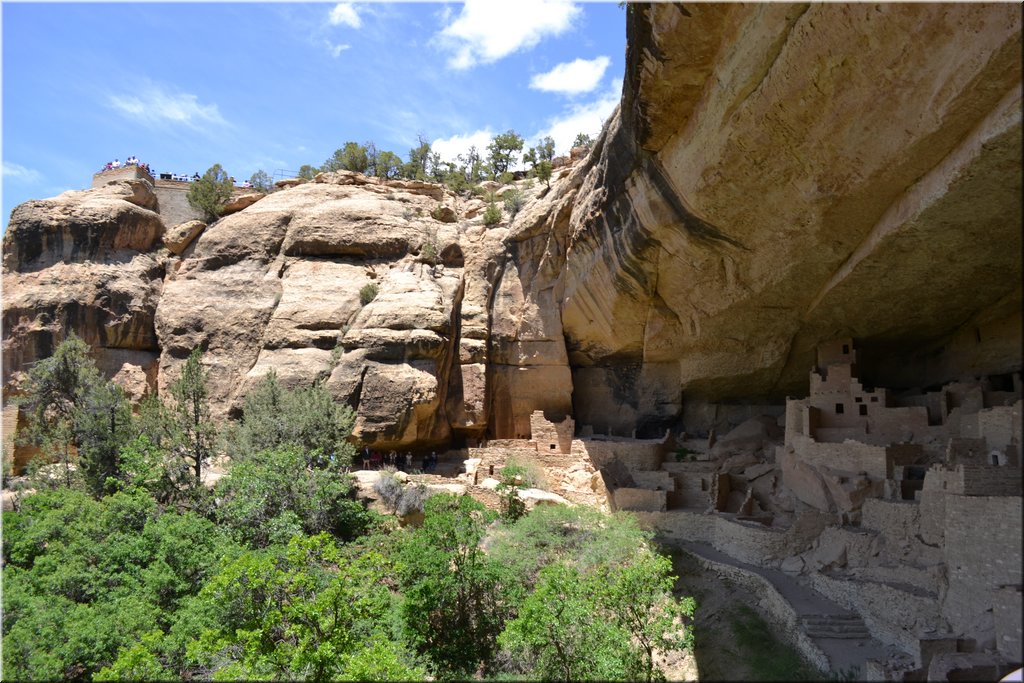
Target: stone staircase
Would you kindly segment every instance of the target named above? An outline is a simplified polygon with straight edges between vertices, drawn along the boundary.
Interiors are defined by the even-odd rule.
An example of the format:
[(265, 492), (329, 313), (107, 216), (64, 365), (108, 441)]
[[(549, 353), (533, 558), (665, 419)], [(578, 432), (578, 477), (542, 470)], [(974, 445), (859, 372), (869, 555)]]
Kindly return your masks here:
[(802, 630), (810, 637), (816, 639), (846, 639), (865, 640), (870, 639), (871, 635), (860, 616), (853, 614), (800, 614), (799, 619)]

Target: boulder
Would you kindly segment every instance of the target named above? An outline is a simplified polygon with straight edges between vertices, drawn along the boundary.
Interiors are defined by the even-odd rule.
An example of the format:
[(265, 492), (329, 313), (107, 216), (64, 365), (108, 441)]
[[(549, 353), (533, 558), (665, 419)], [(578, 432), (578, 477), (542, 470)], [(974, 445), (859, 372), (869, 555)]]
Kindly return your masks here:
[(205, 222), (198, 220), (193, 220), (179, 224), (165, 232), (163, 236), (163, 242), (170, 252), (176, 255), (181, 255), (184, 251), (202, 232), (207, 226)]
[(226, 216), (242, 210), (253, 204), (266, 196), (266, 193), (257, 192), (253, 193), (248, 193), (234, 196), (221, 207), (221, 216)]
[(445, 223), (454, 223), (458, 220), (455, 212), (450, 206), (442, 205), (431, 211), (431, 217), (438, 221)]

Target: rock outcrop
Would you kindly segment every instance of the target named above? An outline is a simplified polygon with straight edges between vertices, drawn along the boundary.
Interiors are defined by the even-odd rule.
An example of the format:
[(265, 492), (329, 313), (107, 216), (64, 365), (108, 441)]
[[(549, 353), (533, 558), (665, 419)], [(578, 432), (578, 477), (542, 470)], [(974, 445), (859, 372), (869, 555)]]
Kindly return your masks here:
[(193, 347), (204, 349), (217, 415), (237, 415), (244, 395), (272, 367), (287, 385), (321, 380), (358, 413), (355, 438), (382, 447), (427, 447), (478, 438), (528, 438), (533, 410), (608, 434), (660, 437), (666, 429), (720, 432), (801, 390), (817, 344), (837, 336), (858, 339), (862, 378), (892, 386), (930, 386), (964, 375), (1001, 374), (1021, 370), (1021, 16), (1011, 5), (629, 5), (629, 43), (622, 103), (589, 152), (574, 148), (548, 187), (519, 182), (527, 201), (514, 220), (483, 226), (483, 202), (458, 197), (431, 182), (379, 180), (343, 171), (276, 183), (277, 190), (205, 228), (179, 226), (167, 236), (146, 181), (123, 181), (17, 207), (4, 240), (4, 392), (16, 391), (16, 374), (73, 330), (92, 344), (107, 370), (163, 392)]

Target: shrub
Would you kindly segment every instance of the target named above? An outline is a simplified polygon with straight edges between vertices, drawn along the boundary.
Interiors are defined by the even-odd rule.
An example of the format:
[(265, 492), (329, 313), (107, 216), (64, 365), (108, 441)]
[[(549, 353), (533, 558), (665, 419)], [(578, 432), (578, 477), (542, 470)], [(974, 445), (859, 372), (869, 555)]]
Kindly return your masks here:
[(484, 212), (483, 219), (484, 224), (489, 226), (499, 223), (502, 217), (502, 209), (492, 200), (488, 205)]
[(524, 200), (522, 192), (517, 189), (506, 193), (504, 199), (504, 204), (505, 210), (509, 213), (510, 219), (514, 219), (517, 214), (521, 209), (524, 204)]
[(504, 184), (511, 184), (514, 180), (514, 175), (510, 172), (506, 171), (498, 177), (498, 181)]
[(379, 287), (375, 282), (370, 282), (362, 287), (359, 292), (359, 297), (361, 305), (365, 306), (375, 299), (379, 291)]
[(231, 197), (234, 190), (234, 185), (226, 171), (218, 164), (213, 164), (200, 179), (192, 183), (186, 196), (188, 202), (191, 207), (203, 213), (207, 222), (211, 222), (219, 216), (223, 206)]

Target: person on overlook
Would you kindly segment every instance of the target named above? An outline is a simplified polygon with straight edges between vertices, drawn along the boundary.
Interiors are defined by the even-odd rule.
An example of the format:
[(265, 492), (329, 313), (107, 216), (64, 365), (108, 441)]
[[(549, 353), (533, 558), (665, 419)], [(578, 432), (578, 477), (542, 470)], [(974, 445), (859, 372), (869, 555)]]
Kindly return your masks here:
[(121, 163), (118, 158), (114, 158), (116, 159), (112, 162), (112, 167), (113, 169), (117, 169), (121, 167)]
[(199, 176), (198, 172), (195, 172), (193, 176), (192, 175), (192, 180), (197, 181), (201, 179), (200, 174)]

